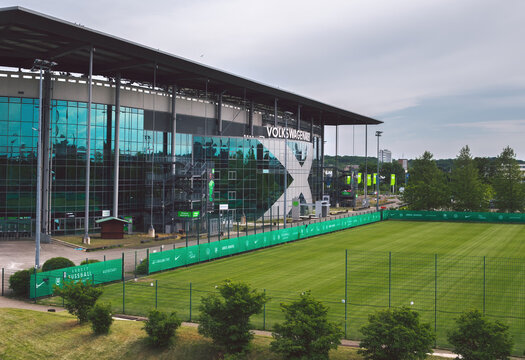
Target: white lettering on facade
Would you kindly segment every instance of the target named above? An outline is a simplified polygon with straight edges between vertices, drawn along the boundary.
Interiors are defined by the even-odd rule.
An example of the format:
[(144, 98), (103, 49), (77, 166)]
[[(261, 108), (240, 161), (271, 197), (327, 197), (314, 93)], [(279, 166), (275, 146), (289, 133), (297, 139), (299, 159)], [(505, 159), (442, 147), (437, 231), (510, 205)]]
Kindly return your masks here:
[(309, 143), (311, 140), (311, 133), (301, 130), (271, 126), (266, 126), (267, 136), (268, 137), (280, 138), (284, 138), (294, 140), (308, 141)]

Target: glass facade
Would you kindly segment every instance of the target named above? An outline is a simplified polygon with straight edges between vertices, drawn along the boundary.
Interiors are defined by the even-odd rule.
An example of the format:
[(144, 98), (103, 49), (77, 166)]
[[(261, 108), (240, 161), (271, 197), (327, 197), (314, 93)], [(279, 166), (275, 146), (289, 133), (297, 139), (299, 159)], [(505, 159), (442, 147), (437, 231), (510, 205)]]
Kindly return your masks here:
[[(283, 195), (285, 184), (283, 154), (289, 154), (288, 167), (298, 173), (307, 172), (299, 177), (290, 170), (287, 176), (288, 186), (307, 187), (312, 190), (313, 200), (320, 196), (320, 141), (315, 137), (313, 143), (288, 141), (288, 151), (283, 139), (261, 139), (240, 137), (202, 136), (198, 134), (175, 134), (176, 166), (181, 168), (202, 164), (214, 169), (214, 202), (198, 201), (192, 203), (191, 208), (209, 212), (217, 209), (219, 204), (228, 204), (230, 209), (236, 209), (236, 216), (260, 217)], [(120, 121), (119, 216), (133, 216), (135, 229), (140, 230), (149, 227), (152, 206), (154, 214), (153, 221), (155, 225), (169, 223), (170, 212), (164, 209), (185, 210), (180, 203), (175, 204), (175, 198), (166, 187), (178, 185), (168, 181), (172, 168), (172, 132), (145, 130), (145, 110), (121, 106)], [(38, 126), (38, 99), (14, 97), (0, 97), (0, 232), (31, 232), (31, 224), (35, 211), (36, 169)], [(83, 229), (85, 198), (87, 135), (87, 104), (83, 102), (52, 100), (50, 105), (49, 134), (49, 230), (53, 233), (79, 232)], [(92, 104), (91, 119), (90, 221), (100, 218), (103, 210), (111, 210), (113, 201), (115, 120), (114, 105)], [(160, 214), (156, 204), (162, 204), (162, 217)], [(308, 160), (310, 165), (301, 170)]]

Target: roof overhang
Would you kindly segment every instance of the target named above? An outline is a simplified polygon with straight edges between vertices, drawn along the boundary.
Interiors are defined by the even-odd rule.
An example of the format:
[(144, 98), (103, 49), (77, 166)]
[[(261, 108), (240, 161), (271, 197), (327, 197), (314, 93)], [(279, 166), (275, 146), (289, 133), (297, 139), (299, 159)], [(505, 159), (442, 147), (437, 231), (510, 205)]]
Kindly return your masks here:
[(186, 59), (75, 24), (20, 7), (0, 8), (0, 66), (23, 68), (31, 68), (35, 59), (53, 60), (59, 64), (53, 69), (59, 71), (84, 74), (88, 72), (90, 49), (94, 48), (93, 74), (111, 77), (120, 74), (122, 78), (139, 82), (152, 83), (154, 68), (157, 68), (156, 77), (157, 85), (165, 86), (178, 85), (176, 87), (229, 94), (229, 96), (253, 100), (258, 103), (273, 106), (275, 99), (278, 99), (279, 109), (295, 113), (299, 104), (303, 120), (313, 118), (316, 124), (320, 124), (322, 119), (325, 125), (376, 125), (383, 122), (266, 85), (200, 64)]

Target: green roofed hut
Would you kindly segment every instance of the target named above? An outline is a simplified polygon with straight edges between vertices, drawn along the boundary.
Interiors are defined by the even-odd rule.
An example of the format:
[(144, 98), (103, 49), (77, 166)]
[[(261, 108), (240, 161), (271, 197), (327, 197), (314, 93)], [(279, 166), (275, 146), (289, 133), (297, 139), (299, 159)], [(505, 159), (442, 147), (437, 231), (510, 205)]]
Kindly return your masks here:
[(124, 225), (131, 223), (127, 220), (115, 217), (106, 217), (95, 221), (98, 225), (99, 223), (101, 227), (101, 239), (123, 239), (124, 235)]

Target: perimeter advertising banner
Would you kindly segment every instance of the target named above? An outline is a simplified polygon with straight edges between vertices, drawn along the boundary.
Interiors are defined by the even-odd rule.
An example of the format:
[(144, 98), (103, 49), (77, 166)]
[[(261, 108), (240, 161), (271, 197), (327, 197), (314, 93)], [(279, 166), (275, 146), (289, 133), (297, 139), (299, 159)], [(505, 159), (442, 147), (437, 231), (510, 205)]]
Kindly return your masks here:
[(97, 284), (119, 280), (122, 278), (122, 258), (113, 260), (66, 268), (50, 271), (32, 274), (30, 280), (30, 298), (38, 297), (47, 296), (53, 294), (53, 289), (54, 285), (62, 287), (65, 280), (85, 281), (88, 280), (95, 284)]

